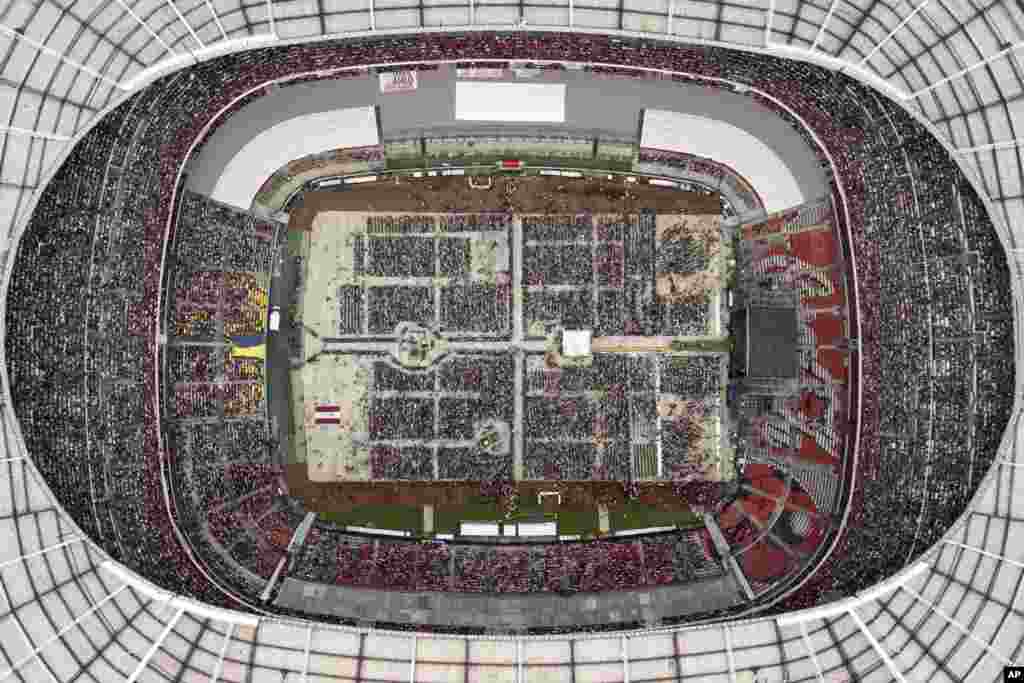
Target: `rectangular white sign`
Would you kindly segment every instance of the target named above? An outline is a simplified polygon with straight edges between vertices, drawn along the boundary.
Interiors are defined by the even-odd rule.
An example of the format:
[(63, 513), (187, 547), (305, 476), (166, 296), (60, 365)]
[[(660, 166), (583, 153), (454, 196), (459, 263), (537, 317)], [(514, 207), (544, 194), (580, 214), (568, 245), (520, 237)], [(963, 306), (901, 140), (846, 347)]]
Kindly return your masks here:
[(456, 70), (456, 77), (460, 79), (469, 79), (496, 80), (505, 77), (505, 69), (496, 67), (474, 67), (470, 68), (461, 68)]
[(566, 86), (561, 83), (503, 83), (456, 81), (455, 110), (457, 120), (478, 121), (539, 122), (564, 123)]
[(384, 94), (416, 91), (418, 87), (418, 72), (414, 70), (402, 70), (404, 71), (386, 72), (378, 74), (379, 76), (380, 92)]

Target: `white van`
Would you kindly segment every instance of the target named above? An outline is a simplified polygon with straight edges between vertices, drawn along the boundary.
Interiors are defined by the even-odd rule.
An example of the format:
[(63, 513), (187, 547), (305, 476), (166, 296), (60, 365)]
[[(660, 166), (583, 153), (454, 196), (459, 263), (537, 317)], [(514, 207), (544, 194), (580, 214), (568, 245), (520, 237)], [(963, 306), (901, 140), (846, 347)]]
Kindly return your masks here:
[(274, 332), (278, 332), (280, 325), (280, 306), (273, 306), (270, 312), (269, 321), (269, 331)]

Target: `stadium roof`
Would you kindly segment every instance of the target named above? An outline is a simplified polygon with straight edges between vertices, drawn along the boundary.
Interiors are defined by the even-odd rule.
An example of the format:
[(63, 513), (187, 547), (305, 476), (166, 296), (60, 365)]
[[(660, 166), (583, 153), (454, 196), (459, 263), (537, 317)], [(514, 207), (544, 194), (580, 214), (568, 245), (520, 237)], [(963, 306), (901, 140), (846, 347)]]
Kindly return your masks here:
[[(994, 468), (967, 515), (920, 563), (858, 598), (805, 613), (667, 633), (485, 640), (355, 631), (274, 619), (258, 621), (175, 599), (122, 572), (74, 529), (26, 458), (9, 405), (5, 405), (0, 476), (0, 566), (4, 596), (0, 611), (0, 679), (27, 681), (119, 681), (206, 680), (296, 681), (341, 680), (337, 676), (400, 680), (531, 680), (545, 674), (556, 680), (590, 680), (603, 668), (624, 680), (680, 675), (704, 681), (751, 680), (750, 670), (780, 681), (783, 661), (792, 679), (831, 680), (838, 671), (864, 681), (997, 681), (1003, 664), (1023, 660), (1024, 458), (1016, 448), (1017, 416)], [(1024, 46), (1024, 13), (1017, 3), (934, 0), (915, 3), (779, 0), (750, 3), (609, 1), (481, 4), (354, 3), (358, 8), (331, 1), (273, 0), (243, 4), (233, 0), (16, 0), (0, 9), (2, 145), (0, 149), (0, 232), (5, 239), (24, 222), (33, 192), (72, 138), (121, 94), (168, 68), (260, 41), (299, 40), (352, 31), (389, 31), (460, 26), (554, 28), (609, 33), (623, 31), (722, 44), (832, 65), (874, 84), (924, 118), (973, 173), (1008, 246), (1015, 273), (1018, 235), (1006, 228), (1024, 223), (1021, 154), (1024, 78), (1017, 51)]]

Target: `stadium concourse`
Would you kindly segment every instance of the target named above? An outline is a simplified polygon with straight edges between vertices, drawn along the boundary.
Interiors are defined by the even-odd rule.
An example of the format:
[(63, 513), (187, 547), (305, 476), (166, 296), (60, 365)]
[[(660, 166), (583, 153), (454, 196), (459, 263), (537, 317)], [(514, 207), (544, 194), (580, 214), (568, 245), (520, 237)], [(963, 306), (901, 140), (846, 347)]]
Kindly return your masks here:
[[(199, 2), (184, 16), (176, 3), (162, 24), (156, 11), (64, 12), (51, 5), (16, 6), (0, 16), (9, 45), (5, 73), (14, 101), (4, 150), (5, 195), (14, 207), (4, 295), (4, 527), (2, 650), (10, 680), (302, 680), (746, 680), (999, 680), (1003, 667), (1022, 659), (1024, 620), (1020, 607), (1021, 455), (1016, 451), (1014, 309), (1019, 283), (1013, 226), (1021, 207), (1011, 99), (1020, 92), (1013, 49), (1021, 38), (1016, 7), (997, 5), (960, 16), (943, 4), (899, 9), (848, 4), (718, 8), (715, 20), (645, 14), (623, 2), (616, 9), (567, 8), (570, 24), (594, 11), (620, 27), (663, 32), (759, 49), (746, 51), (583, 32), (441, 32), (262, 47), (204, 61), (120, 99), (161, 47), (175, 54), (246, 34), (301, 35), (379, 25), (404, 15), (371, 6), (367, 14), (304, 17), (270, 1), (259, 20), (250, 7), (224, 14)], [(807, 579), (773, 603), (698, 614), (690, 625), (634, 617), (642, 605), (615, 607), (600, 622), (548, 630), (545, 635), (441, 634), (417, 627), (416, 605), (401, 627), (372, 610), (353, 627), (303, 621), (303, 613), (266, 613), (240, 586), (254, 583), (198, 546), (195, 513), (169, 483), (183, 480), (174, 447), (210, 431), (207, 451), (237, 466), (232, 480), (254, 508), (279, 484), (272, 465), (253, 461), (262, 437), (226, 421), (259, 409), (260, 396), (248, 365), (214, 357), (169, 367), (215, 369), (223, 389), (174, 400), (158, 369), (168, 365), (160, 334), (201, 331), (215, 308), (214, 333), (246, 335), (262, 302), (272, 226), (234, 215), (174, 223), (181, 168), (219, 113), (274, 79), (303, 74), (326, 79), (334, 66), (485, 59), (580, 63), (595, 76), (661, 77), (741, 89), (799, 127), (834, 178), (833, 203), (851, 285), (853, 382), (860, 388), (853, 460), (843, 475), (843, 513), (830, 530), (836, 542)], [(805, 57), (816, 47), (890, 94), (905, 93), (931, 125), (849, 76), (763, 52)], [(599, 588), (622, 588), (642, 576), (635, 546), (603, 550), (624, 570)], [(753, 248), (752, 268), (766, 279), (801, 280), (800, 268), (774, 269), (778, 254)], [(198, 406), (219, 428), (160, 432), (162, 417), (190, 415)], [(245, 529), (256, 569), (281, 534)], [(757, 466), (748, 473), (756, 498), (774, 497), (773, 473)], [(753, 445), (772, 449), (777, 418), (749, 434)], [(41, 112), (50, 104), (92, 118), (86, 127)], [(431, 578), (436, 565), (426, 548), (416, 551), (417, 576)], [(468, 7), (472, 22), (524, 6)], [(171, 293), (168, 263), (197, 277)], [(899, 56), (910, 36), (938, 59)], [(40, 160), (52, 142), (50, 174), (40, 177)], [(812, 400), (767, 411), (814, 411)], [(539, 19), (514, 13), (494, 21)], [(956, 162), (971, 158), (983, 175)], [(354, 552), (352, 570), (370, 557)], [(499, 563), (515, 579), (517, 563)]]

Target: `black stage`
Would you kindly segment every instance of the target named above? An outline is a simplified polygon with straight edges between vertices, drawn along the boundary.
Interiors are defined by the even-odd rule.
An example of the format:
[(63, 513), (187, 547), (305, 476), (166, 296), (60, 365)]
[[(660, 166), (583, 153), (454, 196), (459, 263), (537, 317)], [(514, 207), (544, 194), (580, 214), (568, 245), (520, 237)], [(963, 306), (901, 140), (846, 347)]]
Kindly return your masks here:
[(798, 378), (798, 314), (796, 308), (750, 305), (733, 313), (731, 324), (736, 343), (733, 361), (735, 372), (749, 380), (786, 380)]

